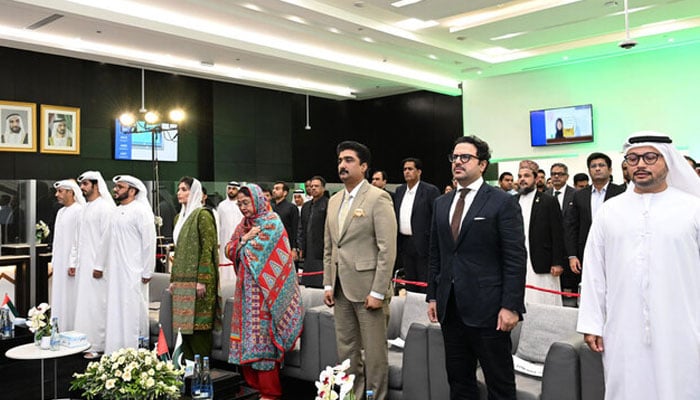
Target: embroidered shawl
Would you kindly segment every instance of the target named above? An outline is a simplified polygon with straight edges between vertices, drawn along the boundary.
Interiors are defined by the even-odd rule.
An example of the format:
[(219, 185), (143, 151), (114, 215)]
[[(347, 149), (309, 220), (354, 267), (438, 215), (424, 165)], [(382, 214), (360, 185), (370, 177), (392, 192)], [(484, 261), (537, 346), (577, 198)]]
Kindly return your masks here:
[[(293, 347), (294, 343), (301, 333), (304, 311), (287, 234), (278, 215), (274, 213), (259, 187), (253, 184), (245, 185), (250, 190), (256, 214), (252, 217), (244, 219), (236, 229), (226, 249), (230, 259), (234, 260), (237, 276), (236, 291), (231, 330), (231, 345), (229, 353), (229, 362), (237, 364), (252, 364), (253, 368), (263, 370), (271, 370), (275, 362), (281, 360), (285, 352)], [(257, 236), (245, 243), (241, 243), (241, 237), (256, 225), (262, 230)]]

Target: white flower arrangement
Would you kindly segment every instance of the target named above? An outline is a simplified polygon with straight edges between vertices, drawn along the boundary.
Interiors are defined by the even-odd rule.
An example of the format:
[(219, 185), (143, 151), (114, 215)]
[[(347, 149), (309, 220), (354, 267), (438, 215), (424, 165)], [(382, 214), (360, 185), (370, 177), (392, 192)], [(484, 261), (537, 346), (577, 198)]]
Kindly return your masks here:
[(42, 303), (37, 306), (32, 308), (28, 311), (28, 315), (29, 319), (28, 324), (29, 330), (37, 336), (51, 336), (51, 326), (48, 322), (50, 311), (50, 305), (46, 303)]
[(340, 364), (334, 367), (328, 367), (320, 373), (319, 381), (315, 382), (317, 389), (317, 395), (315, 400), (355, 400), (353, 388), (355, 375), (344, 372), (350, 367), (350, 361), (348, 358)]
[(36, 222), (35, 230), (36, 228), (35, 234), (37, 241), (40, 241), (45, 239), (49, 236), (51, 232), (50, 229), (46, 223), (42, 220), (40, 220), (37, 224)]
[(136, 399), (176, 399), (180, 397), (180, 389), (182, 382), (183, 369), (176, 369), (170, 361), (163, 361), (159, 359), (155, 350), (137, 349), (128, 348), (118, 350), (109, 355), (103, 355), (99, 362), (90, 362), (83, 374), (77, 373), (73, 375), (74, 379), (71, 383), (71, 390), (82, 390), (85, 398), (89, 399), (98, 398), (106, 400), (131, 398)]

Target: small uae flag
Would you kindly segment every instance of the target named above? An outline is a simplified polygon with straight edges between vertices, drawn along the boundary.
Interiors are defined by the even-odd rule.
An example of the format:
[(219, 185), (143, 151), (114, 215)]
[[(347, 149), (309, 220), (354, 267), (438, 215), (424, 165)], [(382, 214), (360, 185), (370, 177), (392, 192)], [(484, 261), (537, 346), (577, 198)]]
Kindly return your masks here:
[(168, 345), (161, 325), (159, 323), (159, 329), (160, 327), (159, 334), (157, 344), (157, 354), (159, 358), (163, 361), (169, 360), (169, 354)]
[(183, 351), (182, 347), (183, 345), (183, 341), (180, 328), (178, 328), (178, 334), (175, 345), (172, 359), (173, 365), (175, 369), (179, 369), (184, 366), (182, 361), (183, 355)]
[(1, 308), (3, 308), (7, 307), (10, 311), (10, 318), (13, 322), (18, 315), (17, 309), (16, 309), (9, 296), (6, 292), (3, 300)]

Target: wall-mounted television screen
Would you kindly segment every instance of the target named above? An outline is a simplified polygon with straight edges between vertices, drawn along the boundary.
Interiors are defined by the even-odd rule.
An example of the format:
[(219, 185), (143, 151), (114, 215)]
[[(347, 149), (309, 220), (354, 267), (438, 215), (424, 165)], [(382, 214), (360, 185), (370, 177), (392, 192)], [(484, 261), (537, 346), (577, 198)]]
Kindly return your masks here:
[(531, 146), (543, 146), (559, 144), (589, 142), (593, 142), (593, 123), (592, 104), (573, 106), (530, 111)]
[[(138, 160), (151, 161), (153, 156), (152, 153), (152, 142), (155, 146), (156, 156), (159, 161), (177, 161), (178, 148), (177, 133), (178, 135), (177, 125), (164, 123), (160, 124), (149, 124), (144, 121), (137, 121), (133, 127), (126, 126), (122, 126), (118, 118), (116, 119), (115, 126), (115, 160)], [(153, 135), (152, 130), (161, 127), (155, 135), (155, 141), (153, 141)]]

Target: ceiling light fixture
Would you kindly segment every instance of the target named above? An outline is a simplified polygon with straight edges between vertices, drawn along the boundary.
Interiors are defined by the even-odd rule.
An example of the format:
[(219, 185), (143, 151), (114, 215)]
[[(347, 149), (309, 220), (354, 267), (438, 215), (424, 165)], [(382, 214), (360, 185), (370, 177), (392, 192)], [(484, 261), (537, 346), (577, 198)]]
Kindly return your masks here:
[(510, 5), (502, 5), (470, 12), (449, 20), (444, 24), (449, 27), (450, 34), (452, 33), (486, 24), (504, 20), (545, 10), (581, 1), (583, 0), (529, 0), (531, 1), (514, 2)]
[(631, 39), (629, 25), (629, 13), (628, 0), (624, 0), (624, 10), (625, 32), (625, 39), (617, 45), (623, 49), (628, 50), (634, 48), (637, 44), (636, 40)]
[(306, 25), (308, 25), (308, 22), (302, 18), (301, 17), (290, 15), (292, 16), (287, 16), (286, 19), (290, 21)]
[(392, 3), (390, 4), (394, 7), (399, 8), (413, 4), (423, 1), (421, 0), (400, 0)]
[(369, 37), (363, 37), (362, 40), (369, 43), (375, 43), (374, 39), (373, 39)]
[(512, 33), (506, 34), (499, 36), (491, 38), (489, 39), (492, 41), (504, 40), (507, 39), (524, 35), (528, 32), (515, 32), (517, 33)]
[(395, 23), (394, 25), (402, 29), (410, 30), (412, 31), (424, 29), (432, 27), (439, 25), (438, 21), (432, 20), (427, 21), (415, 18), (409, 18)]
[(306, 97), (306, 124), (304, 128), (306, 130), (311, 130), (310, 122), (309, 103), (309, 96), (307, 92)]

